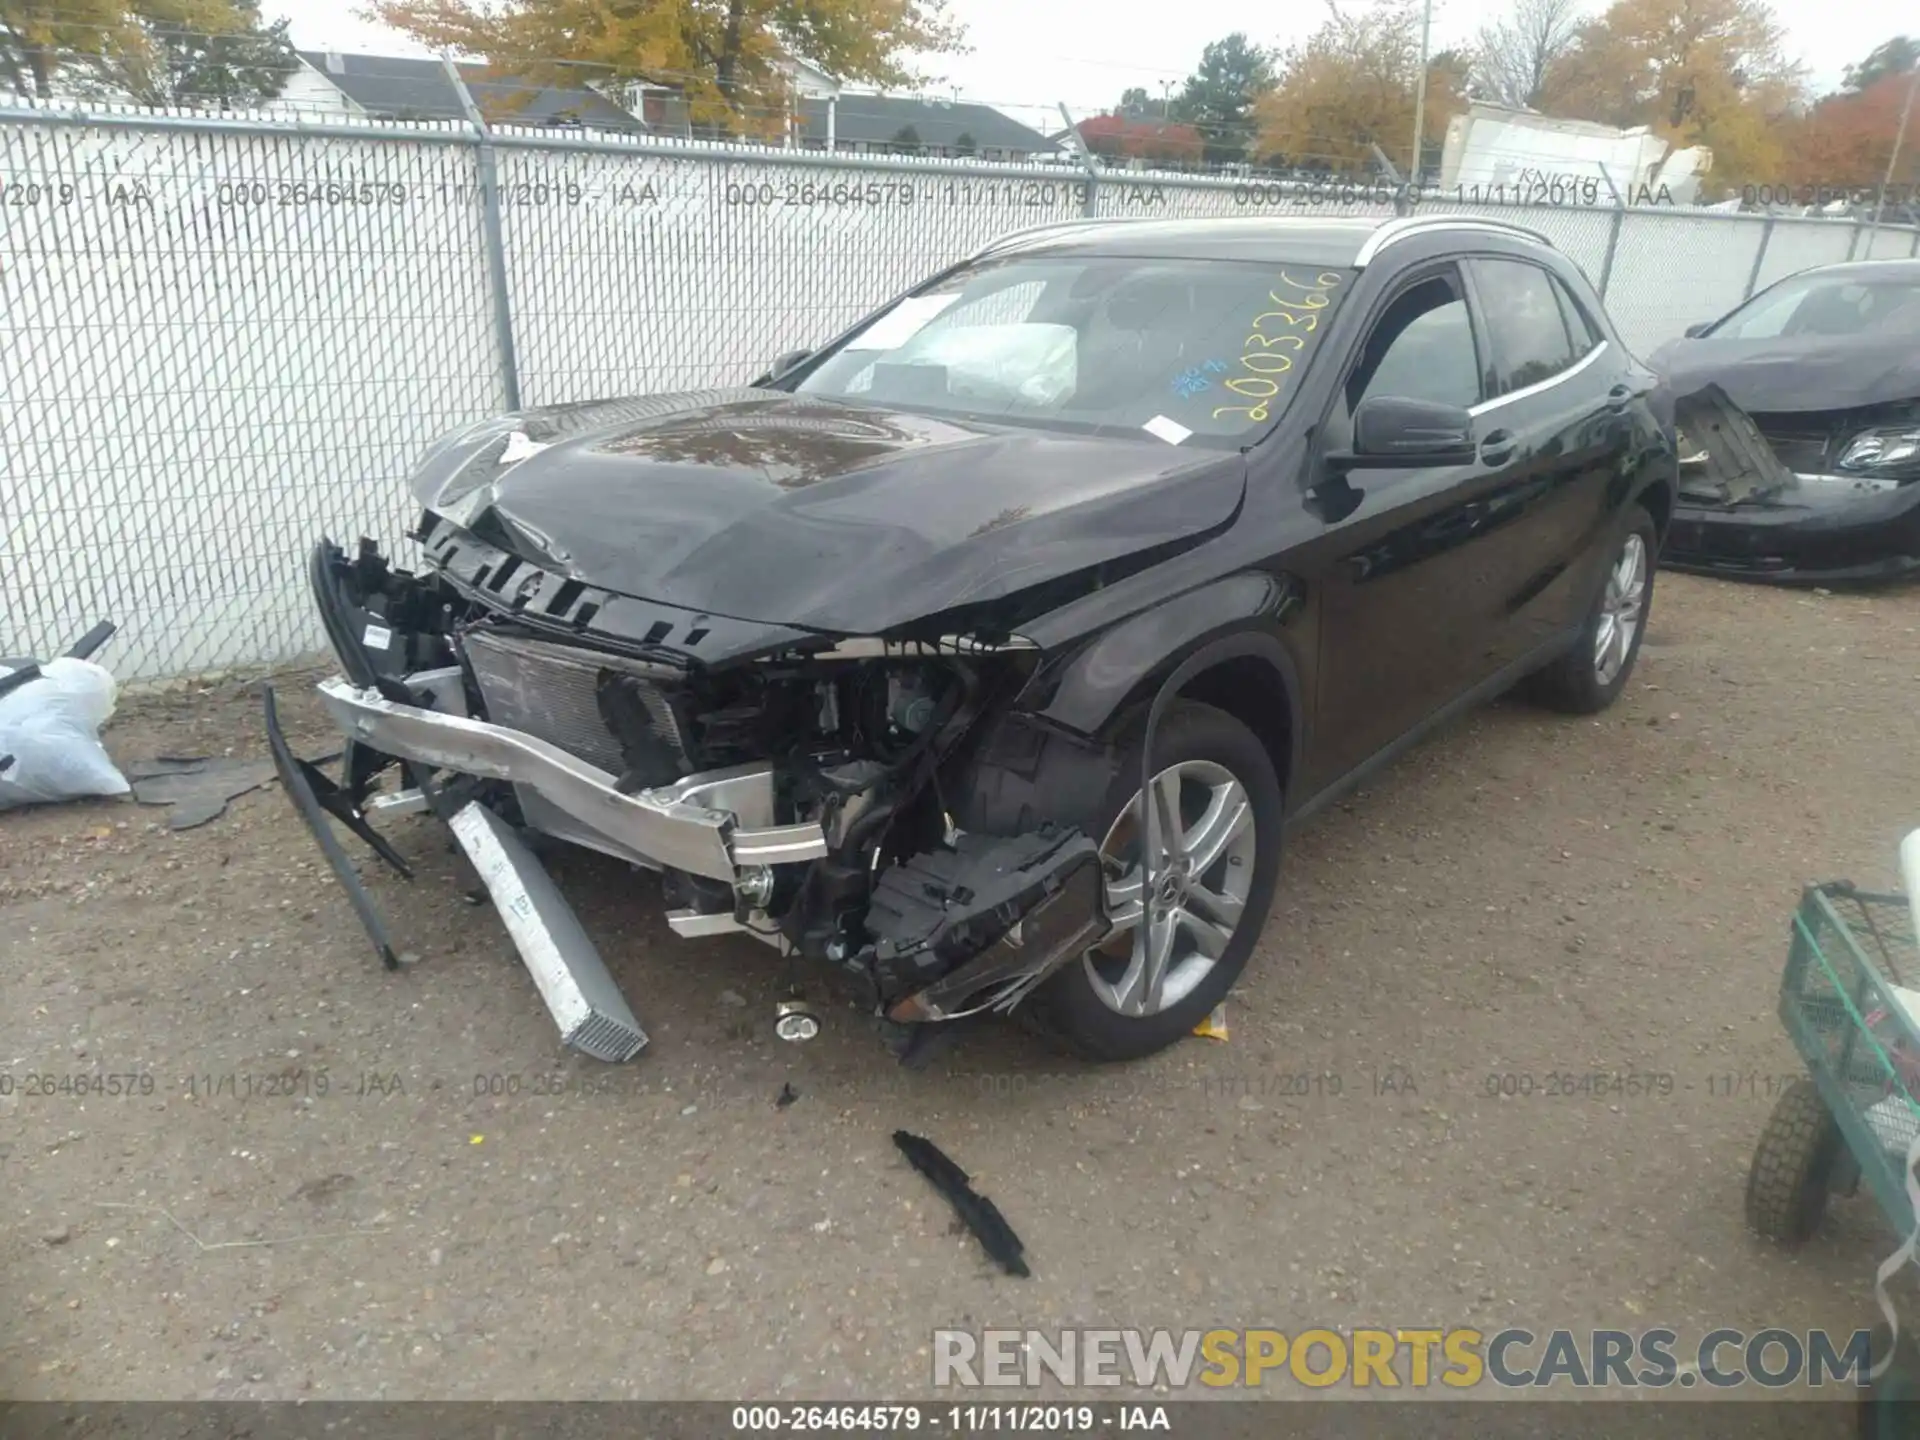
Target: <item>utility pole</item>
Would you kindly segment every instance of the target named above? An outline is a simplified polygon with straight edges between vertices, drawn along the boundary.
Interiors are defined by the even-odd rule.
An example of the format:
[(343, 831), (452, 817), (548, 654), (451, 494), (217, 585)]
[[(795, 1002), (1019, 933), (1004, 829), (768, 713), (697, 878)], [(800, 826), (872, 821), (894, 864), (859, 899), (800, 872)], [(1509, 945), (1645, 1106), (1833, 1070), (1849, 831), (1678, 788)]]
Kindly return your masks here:
[(1163, 78), (1159, 83), (1163, 91), (1163, 122), (1170, 120), (1170, 97), (1174, 82)]
[(1916, 62), (1908, 88), (1900, 123), (1891, 150), (1881, 193), (1876, 204), (1868, 232), (1865, 258), (1871, 258), (1875, 235), (1885, 208), (1886, 198), (1891, 189), (1897, 163), (1904, 141), (1908, 124), (1914, 107), (1916, 91), (1920, 91), (1920, 62)]
[(1424, 0), (1419, 63), (1417, 79), (1410, 173), (1411, 183), (1417, 191), (1421, 181), (1422, 164), (1424, 111), (1427, 86), (1428, 58), (1432, 12), (1432, 0)]

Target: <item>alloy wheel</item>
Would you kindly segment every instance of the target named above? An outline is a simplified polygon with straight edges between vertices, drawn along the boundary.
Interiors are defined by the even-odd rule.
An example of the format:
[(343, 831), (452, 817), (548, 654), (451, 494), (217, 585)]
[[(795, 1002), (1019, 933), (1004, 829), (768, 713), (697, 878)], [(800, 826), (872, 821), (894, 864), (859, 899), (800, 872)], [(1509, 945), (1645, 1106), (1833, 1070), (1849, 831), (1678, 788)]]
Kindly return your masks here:
[(1115, 818), (1100, 846), (1106, 873), (1106, 903), (1116, 931), (1099, 947), (1088, 952), (1083, 962), (1093, 991), (1111, 1011), (1137, 1019), (1159, 1014), (1189, 996), (1221, 958), (1242, 922), (1258, 847), (1252, 804), (1245, 786), (1225, 767), (1212, 761), (1191, 760), (1162, 769), (1150, 785), (1161, 858), (1156, 862), (1154, 894), (1143, 896), (1141, 810), (1138, 794)]
[(1648, 553), (1643, 537), (1636, 532), (1627, 536), (1620, 554), (1609, 572), (1594, 641), (1594, 663), (1596, 677), (1603, 686), (1611, 685), (1619, 675), (1630, 654), (1643, 617), (1648, 574)]

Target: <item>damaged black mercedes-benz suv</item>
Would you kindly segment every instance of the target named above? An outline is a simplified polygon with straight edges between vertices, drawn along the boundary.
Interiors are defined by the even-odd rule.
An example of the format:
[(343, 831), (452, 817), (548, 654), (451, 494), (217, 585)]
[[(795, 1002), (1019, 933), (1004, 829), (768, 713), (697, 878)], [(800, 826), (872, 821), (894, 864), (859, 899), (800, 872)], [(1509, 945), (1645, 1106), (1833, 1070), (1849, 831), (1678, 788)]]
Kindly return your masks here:
[(1536, 234), (1490, 220), (1427, 217), (1392, 221), (1073, 222), (1007, 238), (744, 388), (528, 410), (443, 439), (416, 471), (418, 561), (400, 570), (371, 543), (314, 550), (311, 583), (342, 672), (319, 692), (348, 741), (338, 779), (295, 757), (267, 714), (281, 772), (389, 965), (395, 948), (329, 823), (343, 824), (404, 872), (378, 821), (416, 809), (438, 815), (472, 861), (568, 1042), (603, 1059), (629, 1058), (646, 1036), (536, 852), (535, 840), (586, 846), (661, 875), (670, 927), (687, 938), (739, 933), (842, 976), (908, 1052), (947, 1021), (1009, 1011), (1096, 1059), (1143, 1056), (1190, 1032), (1229, 989), (1255, 949), (1273, 897), (1283, 831), (1447, 716), (1520, 681), (1558, 708), (1589, 713), (1613, 701), (1634, 665), (1675, 484), (1672, 430), (1581, 272)]

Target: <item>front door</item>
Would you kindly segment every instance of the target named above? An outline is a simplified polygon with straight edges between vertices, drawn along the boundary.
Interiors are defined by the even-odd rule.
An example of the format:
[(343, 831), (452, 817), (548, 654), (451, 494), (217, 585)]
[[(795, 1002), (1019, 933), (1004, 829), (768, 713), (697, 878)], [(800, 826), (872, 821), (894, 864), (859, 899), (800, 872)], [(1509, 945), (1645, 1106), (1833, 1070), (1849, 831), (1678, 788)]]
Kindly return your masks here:
[(1387, 298), (1353, 352), (1309, 461), (1308, 504), (1327, 528), (1318, 542), (1321, 616), (1313, 788), (1341, 777), (1499, 667), (1503, 636), (1498, 584), (1508, 513), (1501, 493), (1519, 451), (1511, 436), (1485, 424), (1475, 429), (1480, 451), (1470, 462), (1432, 468), (1331, 470), (1316, 457), (1351, 447), (1353, 411), (1368, 397), (1397, 396), (1473, 408), (1486, 398), (1487, 345), (1477, 329), (1460, 270), (1449, 264), (1415, 273)]

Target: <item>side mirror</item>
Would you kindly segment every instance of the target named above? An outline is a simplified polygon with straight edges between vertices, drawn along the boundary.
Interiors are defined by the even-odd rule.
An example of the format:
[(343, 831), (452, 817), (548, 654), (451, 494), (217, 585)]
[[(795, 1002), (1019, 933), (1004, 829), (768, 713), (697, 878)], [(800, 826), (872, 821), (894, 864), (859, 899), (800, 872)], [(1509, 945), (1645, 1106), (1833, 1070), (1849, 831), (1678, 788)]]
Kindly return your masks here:
[(775, 358), (768, 373), (770, 377), (776, 377), (797, 366), (809, 358), (813, 352), (809, 350), (801, 349), (786, 352)]
[(1470, 462), (1476, 454), (1472, 418), (1466, 408), (1428, 401), (1382, 395), (1362, 402), (1353, 419), (1354, 448), (1350, 454), (1326, 457), (1350, 467), (1367, 468), (1416, 467)]
[(1698, 338), (1706, 334), (1712, 327), (1713, 322), (1698, 322), (1687, 327), (1684, 332), (1685, 338)]

